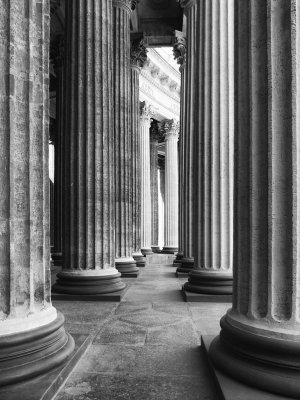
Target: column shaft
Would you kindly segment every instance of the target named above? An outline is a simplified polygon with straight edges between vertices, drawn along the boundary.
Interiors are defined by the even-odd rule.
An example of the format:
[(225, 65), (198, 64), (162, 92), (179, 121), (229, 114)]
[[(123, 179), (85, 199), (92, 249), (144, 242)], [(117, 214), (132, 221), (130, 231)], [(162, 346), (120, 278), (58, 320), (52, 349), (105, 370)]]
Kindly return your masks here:
[[(195, 263), (193, 270), (189, 273), (189, 281), (183, 287), (188, 291), (209, 294), (230, 294), (232, 290), (232, 243), (233, 239), (232, 224), (232, 181), (233, 177), (232, 158), (233, 125), (229, 124), (233, 91), (232, 87), (231, 74), (233, 53), (229, 44), (228, 33), (233, 25), (233, 11), (230, 6), (231, 2), (221, 0), (205, 1), (200, 2), (197, 6), (197, 23), (196, 48), (197, 62), (196, 66), (197, 76), (196, 96), (195, 97), (194, 127), (189, 126), (193, 133), (193, 145), (189, 143), (189, 153), (194, 147), (193, 160), (194, 187), (193, 200), (194, 240), (193, 240)], [(195, 66), (191, 65), (187, 70), (191, 80)], [(188, 190), (190, 194), (192, 182), (186, 174)], [(194, 13), (196, 7), (190, 7), (189, 12)], [(186, 112), (190, 112), (188, 106), (191, 98), (188, 102)], [(192, 63), (192, 57), (186, 60)], [(186, 82), (188, 87), (194, 84)], [(188, 51), (193, 52), (193, 46)]]
[(115, 196), (115, 246), (116, 266), (123, 276), (130, 274), (135, 275), (139, 272), (135, 261), (132, 256), (133, 252), (133, 233), (132, 231), (133, 219), (132, 211), (133, 207), (132, 190), (133, 180), (131, 130), (130, 132), (131, 120), (131, 109), (130, 52), (130, 24), (131, 0), (113, 0), (113, 42), (114, 72), (114, 127), (115, 149), (115, 183), (116, 187)]
[(165, 227), (164, 232), (164, 243), (163, 252), (168, 253), (174, 253), (178, 251), (178, 145), (179, 123), (172, 120), (163, 123), (163, 128), (165, 132), (165, 219), (164, 223)]
[(112, 132), (113, 126), (112, 103), (112, 56), (111, 52), (112, 40), (112, 7), (111, 0), (96, 2), (81, 0), (67, 2), (66, 13), (66, 94), (65, 100), (66, 120), (64, 142), (64, 221), (63, 244), (64, 256), (63, 271), (58, 274), (58, 280), (53, 289), (57, 292), (71, 294), (101, 294), (121, 290), (125, 286), (120, 279), (120, 275), (114, 266), (114, 143)]
[(5, 385), (31, 378), (59, 365), (74, 349), (74, 340), (64, 332), (64, 317), (51, 305), (50, 262), (48, 139), (49, 129), (49, 62), (48, 58), (50, 35), (50, 8), (48, 0), (24, 2), (0, 0), (1, 13), (0, 24), (1, 37), (0, 46), (0, 67), (1, 71), (0, 96), (0, 185), (1, 189), (0, 206), (0, 333), (0, 386)]
[(236, 29), (236, 69), (235, 80), (236, 88), (235, 111), (236, 115), (235, 150), (234, 229), (235, 233), (234, 256), (234, 280), (233, 307), (221, 321), (221, 335), (212, 343), (211, 354), (216, 365), (238, 379), (266, 390), (299, 399), (300, 395), (299, 371), (300, 367), (299, 274), (299, 151), (300, 91), (299, 78), (300, 52), (299, 48), (300, 34), (300, 7), (297, 1), (252, 1), (235, 1)]
[(158, 156), (157, 147), (158, 141), (157, 136), (157, 122), (151, 123), (150, 136), (150, 175), (151, 197), (151, 247), (153, 252), (159, 252), (160, 248), (158, 244), (159, 239), (158, 237), (159, 231), (158, 198)]

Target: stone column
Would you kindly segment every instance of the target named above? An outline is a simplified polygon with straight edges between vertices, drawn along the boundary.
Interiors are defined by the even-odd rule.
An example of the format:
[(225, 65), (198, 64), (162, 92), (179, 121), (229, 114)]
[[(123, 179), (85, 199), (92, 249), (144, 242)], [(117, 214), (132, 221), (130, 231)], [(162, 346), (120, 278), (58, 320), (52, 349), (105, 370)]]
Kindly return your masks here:
[(178, 147), (179, 127), (179, 123), (173, 120), (172, 120), (162, 122), (162, 127), (165, 133), (165, 205), (164, 238), (164, 243), (163, 252), (172, 254), (178, 251)]
[(49, 61), (50, 9), (48, 0), (41, 1), (21, 2), (0, 0), (1, 13), (0, 24), (1, 37), (0, 46), (0, 185), (1, 189), (0, 204), (0, 333), (0, 385), (2, 386), (26, 380), (46, 372), (62, 363), (74, 350), (74, 340), (64, 331), (64, 317), (51, 305), (50, 272), (49, 202), (48, 144), (49, 116)]
[(144, 33), (132, 33), (131, 36), (131, 135), (132, 157), (132, 175), (133, 179), (132, 190), (132, 198), (133, 206), (132, 210), (133, 220), (133, 257), (136, 262), (138, 267), (144, 267), (146, 262), (145, 258), (141, 251), (141, 170), (140, 166), (141, 162), (140, 155), (140, 113), (139, 90), (139, 78), (141, 70), (147, 59), (147, 51), (144, 45)]
[(144, 255), (152, 254), (151, 243), (151, 193), (150, 170), (150, 137), (151, 115), (150, 107), (144, 102), (140, 104), (140, 150), (141, 162), (140, 166), (141, 170), (141, 250)]
[(131, 124), (131, 108), (130, 53), (130, 26), (131, 0), (113, 0), (113, 49), (114, 67), (113, 71), (114, 81), (114, 129), (113, 129), (115, 141), (115, 183), (116, 187), (115, 198), (115, 212), (116, 216), (115, 227), (115, 248), (116, 266), (123, 276), (129, 276), (136, 277), (139, 272), (136, 262), (132, 257), (133, 251), (133, 233), (132, 229), (133, 223), (133, 204), (132, 193), (133, 177), (131, 132), (130, 128)]
[(54, 243), (51, 257), (55, 265), (62, 265), (62, 236), (63, 202), (62, 177), (63, 171), (62, 164), (64, 125), (64, 67), (63, 69), (64, 61), (64, 37), (59, 36), (50, 50), (51, 51), (50, 55), (53, 61), (54, 69), (56, 77), (56, 116), (55, 125), (54, 146), (55, 152), (54, 156), (55, 160), (54, 171), (54, 200), (53, 215)]
[(233, 12), (230, 7), (231, 2), (217, 0), (211, 1), (206, 0), (200, 3), (197, 13), (197, 26), (196, 49), (197, 61), (196, 68), (197, 74), (195, 103), (194, 138), (193, 142), (194, 152), (194, 192), (193, 196), (194, 244), (195, 265), (193, 270), (189, 273), (189, 282), (184, 285), (184, 289), (188, 292), (194, 292), (202, 294), (232, 294), (232, 243), (233, 239), (232, 224), (232, 160), (233, 156), (232, 145), (233, 135), (232, 110), (233, 92), (232, 81), (233, 65), (232, 60), (233, 54), (228, 33), (233, 25)]
[[(183, 229), (184, 231), (184, 216), (185, 218), (184, 210), (188, 205), (184, 201), (185, 194), (183, 186), (184, 184), (184, 177), (185, 169), (184, 156), (185, 158), (184, 145), (185, 139), (183, 133), (179, 138), (179, 158), (178, 162), (179, 166), (179, 175), (178, 179), (179, 183), (179, 197), (178, 212), (179, 210), (178, 219), (178, 252), (175, 260), (174, 261), (174, 266), (181, 267), (181, 263), (183, 256), (184, 241), (185, 239)], [(184, 124), (185, 98), (185, 73), (186, 43), (185, 34), (179, 31), (175, 31), (175, 42), (173, 46), (173, 50), (174, 58), (180, 66), (179, 69), (181, 73), (181, 87), (180, 116), (180, 132), (183, 132)], [(179, 269), (176, 273), (181, 271)]]
[(114, 211), (114, 139), (111, 133), (113, 129), (112, 62), (112, 0), (91, 3), (84, 0), (67, 1), (66, 14), (66, 47), (67, 51), (65, 67), (66, 75), (66, 120), (63, 150), (64, 148), (64, 211), (63, 252), (64, 256), (63, 271), (59, 273), (57, 282), (52, 289), (58, 293), (75, 294), (102, 294), (119, 291), (126, 286), (120, 279), (120, 273), (114, 268), (114, 228), (115, 224)]
[(159, 246), (160, 244), (163, 248), (164, 240), (164, 214), (165, 196), (165, 157), (159, 155), (158, 160), (158, 189), (159, 193), (158, 198), (158, 238)]
[(299, 48), (300, 32), (300, 4), (296, 1), (279, 1), (243, 0), (234, 2), (236, 19), (236, 72), (235, 76), (236, 92), (235, 110), (236, 114), (234, 214), (235, 243), (234, 248), (234, 281), (232, 309), (221, 320), (221, 334), (212, 344), (210, 353), (214, 362), (218, 367), (239, 380), (285, 397), (300, 399), (300, 351), (299, 347), (300, 337), (299, 300), (300, 293), (299, 276), (299, 183), (299, 170), (300, 87), (299, 80), (300, 52)]
[[(194, 0), (182, 0), (181, 4), (184, 9), (184, 14), (186, 17), (186, 46), (185, 63), (183, 62), (181, 67), (182, 71), (182, 86), (181, 90), (182, 96), (182, 114), (181, 118), (182, 122), (182, 146), (181, 151), (182, 173), (182, 183), (180, 192), (182, 205), (182, 248), (183, 256), (181, 260), (181, 265), (176, 271), (182, 273), (187, 273), (191, 271), (194, 265), (194, 237), (193, 228), (194, 218), (193, 214), (194, 168), (194, 138), (195, 132), (194, 128), (195, 104), (195, 87), (196, 67), (195, 63), (197, 55), (196, 52), (196, 18), (197, 2)], [(180, 62), (180, 58), (177, 60)]]
[(152, 120), (150, 130), (150, 176), (151, 198), (151, 247), (153, 252), (156, 253), (160, 252), (160, 248), (158, 244), (159, 226), (158, 203), (158, 154), (157, 150), (158, 140), (160, 136), (157, 121)]

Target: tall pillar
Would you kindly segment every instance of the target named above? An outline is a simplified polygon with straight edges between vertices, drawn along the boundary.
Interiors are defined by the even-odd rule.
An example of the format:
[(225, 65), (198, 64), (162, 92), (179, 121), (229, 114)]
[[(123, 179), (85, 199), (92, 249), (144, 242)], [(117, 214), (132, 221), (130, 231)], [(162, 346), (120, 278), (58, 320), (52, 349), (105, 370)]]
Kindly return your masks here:
[(232, 195), (231, 191), (233, 175), (232, 164), (233, 153), (232, 148), (233, 134), (232, 113), (233, 89), (232, 84), (233, 62), (233, 52), (231, 46), (232, 37), (228, 38), (233, 25), (233, 12), (230, 6), (231, 2), (216, 0), (212, 1), (204, 0), (197, 6), (197, 25), (196, 48), (197, 62), (196, 67), (197, 75), (195, 108), (194, 133), (194, 192), (193, 197), (194, 219), (194, 250), (195, 264), (193, 269), (189, 274), (189, 280), (184, 286), (185, 291), (203, 294), (223, 295), (232, 293), (232, 243), (233, 239), (232, 220)]
[(55, 161), (54, 170), (54, 197), (53, 218), (54, 242), (51, 257), (54, 263), (55, 264), (62, 265), (62, 238), (63, 200), (62, 176), (63, 172), (62, 164), (64, 125), (64, 110), (63, 106), (64, 98), (64, 67), (63, 69), (64, 61), (64, 37), (59, 36), (50, 50), (53, 61), (54, 69), (56, 77), (56, 115), (55, 126), (54, 147), (55, 151), (54, 156)]
[(165, 211), (164, 213), (165, 207), (165, 157), (159, 155), (158, 160), (158, 242), (160, 247), (163, 247), (164, 241), (164, 223)]
[(67, 1), (66, 14), (66, 80), (65, 108), (66, 112), (64, 143), (63, 147), (64, 151), (64, 216), (63, 249), (64, 259), (62, 272), (58, 274), (58, 279), (53, 288), (56, 292), (68, 294), (103, 294), (118, 291), (126, 287), (120, 278), (120, 273), (114, 268), (114, 228), (115, 224), (114, 211), (114, 139), (111, 133), (113, 129), (112, 62), (112, 0), (103, 0), (99, 2), (88, 2), (84, 0)]
[(131, 106), (130, 55), (130, 30), (131, 0), (112, 0), (113, 6), (113, 50), (114, 66), (113, 70), (114, 82), (114, 129), (113, 129), (115, 141), (115, 183), (116, 187), (115, 196), (115, 247), (116, 267), (122, 274), (122, 276), (137, 276), (139, 270), (132, 256), (133, 252), (133, 233), (132, 229), (133, 221), (133, 206), (132, 191), (133, 179), (131, 131), (131, 118), (130, 114)]
[[(185, 165), (184, 160), (185, 155), (184, 148), (185, 138), (183, 134), (180, 134), (179, 141), (179, 158), (178, 162), (179, 166), (179, 175), (178, 179), (179, 183), (179, 187), (178, 212), (179, 210), (178, 219), (178, 252), (175, 260), (174, 261), (174, 265), (180, 267), (183, 256), (184, 240), (185, 240), (184, 233), (184, 219), (185, 215), (184, 210), (188, 206), (184, 201), (185, 194), (183, 186), (184, 182)], [(174, 58), (180, 66), (179, 68), (181, 75), (181, 87), (180, 116), (180, 132), (183, 133), (184, 125), (185, 97), (185, 73), (186, 43), (185, 34), (179, 31), (175, 31), (175, 42), (173, 46), (173, 50)], [(179, 270), (175, 272), (180, 272)]]
[(186, 17), (186, 42), (185, 63), (181, 65), (182, 73), (182, 118), (182, 146), (181, 150), (182, 172), (182, 183), (180, 192), (182, 205), (182, 248), (183, 256), (181, 260), (181, 264), (176, 272), (186, 273), (190, 272), (194, 265), (194, 218), (193, 213), (194, 207), (193, 203), (194, 179), (194, 138), (195, 132), (194, 128), (195, 104), (195, 85), (196, 67), (195, 63), (197, 55), (196, 54), (196, 16), (197, 4), (196, 0), (182, 0), (181, 5), (184, 9), (184, 13)]
[(151, 246), (153, 253), (160, 252), (160, 248), (158, 243), (159, 239), (159, 221), (158, 198), (158, 152), (157, 150), (158, 140), (160, 136), (157, 121), (152, 120), (150, 130), (150, 176), (151, 198)]
[(299, 81), (300, 52), (299, 48), (300, 32), (300, 3), (288, 0), (255, 1), (243, 0), (234, 2), (236, 19), (236, 73), (235, 78), (236, 90), (235, 111), (236, 115), (234, 213), (235, 242), (234, 247), (234, 281), (232, 309), (221, 320), (221, 333), (212, 344), (210, 354), (215, 364), (227, 373), (246, 383), (287, 397), (300, 398), (300, 337), (299, 300), (300, 291), (299, 278), (299, 172), (300, 162), (299, 158), (300, 86)]
[(144, 45), (144, 33), (132, 33), (131, 36), (131, 135), (132, 157), (132, 175), (133, 179), (132, 190), (132, 201), (133, 205), (132, 209), (133, 221), (133, 257), (136, 262), (138, 267), (144, 267), (146, 262), (145, 258), (141, 251), (141, 175), (140, 140), (140, 113), (139, 90), (139, 78), (141, 70), (147, 59), (147, 51)]
[(141, 172), (141, 250), (144, 255), (148, 254), (152, 254), (151, 243), (151, 192), (150, 169), (150, 137), (151, 115), (150, 107), (143, 102), (140, 107), (140, 134)]
[(162, 126), (165, 133), (165, 210), (164, 233), (164, 242), (163, 253), (174, 253), (178, 251), (178, 147), (179, 127), (179, 123), (173, 120), (171, 120), (162, 122)]
[(62, 363), (74, 350), (74, 340), (64, 331), (64, 317), (51, 305), (49, 215), (49, 187), (48, 154), (49, 108), (49, 62), (48, 58), (50, 29), (49, 0), (40, 1), (23, 2), (0, 0), (1, 13), (0, 24), (1, 37), (0, 46), (0, 185), (1, 189), (0, 204), (0, 277), (0, 386), (7, 385), (31, 378), (46, 372)]

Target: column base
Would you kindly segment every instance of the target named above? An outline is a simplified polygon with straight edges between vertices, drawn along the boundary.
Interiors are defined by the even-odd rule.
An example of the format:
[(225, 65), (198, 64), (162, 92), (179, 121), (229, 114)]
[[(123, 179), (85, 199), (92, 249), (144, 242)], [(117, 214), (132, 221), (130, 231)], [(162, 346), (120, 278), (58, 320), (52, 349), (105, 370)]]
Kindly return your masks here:
[(135, 261), (138, 268), (145, 267), (146, 263), (146, 259), (142, 253), (140, 252), (135, 252), (137, 253), (133, 253), (132, 256)]
[(194, 266), (194, 258), (182, 258), (178, 267), (176, 271), (176, 274), (180, 273), (181, 274), (188, 274), (193, 270)]
[[(183, 252), (178, 252), (176, 256), (176, 260), (175, 258), (174, 263), (175, 264), (180, 264), (183, 257)], [(178, 265), (174, 265), (176, 266)]]
[(75, 344), (73, 339), (65, 330), (63, 326), (64, 322), (64, 318), (62, 314), (58, 312), (57, 317), (53, 322), (34, 329), (13, 334), (0, 336), (0, 386), (8, 385), (28, 380), (32, 378), (47, 372), (52, 369), (57, 367), (61, 364), (70, 356), (74, 349)]
[(174, 254), (178, 252), (178, 247), (164, 246), (161, 252), (161, 253), (168, 254)]
[(108, 268), (110, 269), (96, 270), (64, 270), (57, 274), (57, 281), (52, 287), (52, 291), (56, 293), (62, 294), (85, 295), (90, 295), (111, 293), (123, 290), (126, 285), (120, 280), (121, 274), (114, 268)]
[(194, 268), (188, 275), (188, 282), (184, 284), (183, 289), (186, 291), (196, 293), (217, 295), (232, 294), (232, 287), (233, 279), (232, 274), (227, 273), (220, 271), (212, 272), (212, 271), (196, 269)]
[(141, 252), (144, 256), (153, 254), (153, 252), (151, 248), (143, 248), (142, 247)]
[(293, 340), (286, 338), (282, 335), (277, 338), (265, 336), (269, 333), (264, 329), (260, 329), (257, 333), (244, 330), (242, 325), (237, 327), (230, 324), (225, 316), (221, 320), (221, 334), (215, 338), (211, 344), (209, 354), (215, 366), (236, 379), (247, 384), (270, 392), (297, 399), (300, 399), (300, 334)]
[(124, 258), (126, 257), (122, 258), (119, 258), (115, 260), (115, 265), (117, 270), (120, 272), (122, 277), (137, 277), (139, 274), (139, 269), (137, 266), (136, 261), (131, 257)]
[(152, 245), (151, 248), (153, 253), (160, 253), (161, 251), (159, 246), (157, 245)]

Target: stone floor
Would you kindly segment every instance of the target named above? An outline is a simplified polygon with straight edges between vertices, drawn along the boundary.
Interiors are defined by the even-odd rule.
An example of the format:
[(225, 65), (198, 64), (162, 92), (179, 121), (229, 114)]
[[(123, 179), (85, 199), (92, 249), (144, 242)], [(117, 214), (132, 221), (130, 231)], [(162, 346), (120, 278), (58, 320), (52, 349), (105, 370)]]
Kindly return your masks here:
[(200, 345), (200, 335), (205, 334), (215, 334), (219, 329), (219, 319), (229, 307), (229, 304), (203, 303), (184, 303), (180, 290), (185, 279), (175, 278), (175, 268), (170, 265), (148, 265), (136, 279), (126, 279), (129, 288), (121, 303), (55, 301), (54, 305), (66, 316), (66, 327), (72, 333), (90, 333), (93, 337), (93, 342), (57, 396), (55, 400), (116, 400), (120, 399), (137, 400), (213, 400), (217, 398)]

